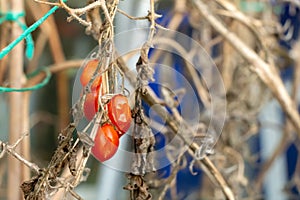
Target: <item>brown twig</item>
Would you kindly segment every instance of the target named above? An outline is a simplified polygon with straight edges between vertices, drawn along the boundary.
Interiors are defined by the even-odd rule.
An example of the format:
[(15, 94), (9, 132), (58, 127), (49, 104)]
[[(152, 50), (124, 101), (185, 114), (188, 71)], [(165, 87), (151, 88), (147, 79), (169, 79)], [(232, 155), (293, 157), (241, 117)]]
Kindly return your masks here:
[[(103, 24), (101, 17), (99, 14), (100, 8), (98, 7), (96, 7), (86, 12), (86, 19), (90, 24), (91, 22), (91, 26), (87, 27), (86, 29), (86, 33), (88, 34), (92, 34), (95, 40), (98, 40), (100, 37), (101, 32), (101, 28)], [(94, 3), (93, 2), (93, 0), (88, 0), (87, 3), (88, 4)]]
[[(207, 169), (209, 170), (205, 171), (210, 174), (217, 183), (218, 183), (227, 199), (231, 199), (229, 200), (235, 199), (234, 195), (231, 189), (222, 175), (217, 169), (207, 156), (206, 156), (201, 160), (196, 161), (200, 163)], [(200, 147), (198, 145), (185, 140), (184, 136), (181, 136), (178, 125), (179, 123), (175, 121), (174, 120), (169, 114), (165, 112), (166, 111), (158, 106), (154, 106), (155, 110), (159, 116), (161, 116), (163, 119), (171, 129), (173, 133), (178, 134), (181, 139), (189, 146), (190, 150), (194, 155), (195, 151)], [(119, 66), (119, 67), (124, 73), (129, 81), (130, 81), (131, 85), (136, 85), (136, 79), (135, 74), (131, 71), (129, 69), (121, 58), (120, 57), (116, 59)], [(155, 105), (161, 105), (161, 101), (156, 97), (154, 92), (149, 88), (147, 88), (147, 92), (144, 93), (143, 98), (150, 106)]]
[[(85, 61), (83, 60), (70, 60), (72, 61), (67, 61), (48, 66), (49, 71), (52, 73), (57, 73), (66, 70), (74, 68), (79, 68), (82, 64)], [(41, 81), (45, 77), (45, 73), (44, 72), (40, 72), (40, 73), (28, 80), (24, 87), (29, 87), (35, 85)]]
[[(192, 51), (188, 52), (178, 43), (172, 39), (164, 37), (159, 37), (154, 39), (154, 44), (157, 44), (161, 45), (165, 44), (175, 49), (179, 52), (180, 55), (187, 55), (187, 58), (185, 59), (185, 65), (191, 77), (194, 84), (195, 84), (196, 90), (199, 96), (200, 96), (203, 103), (206, 108), (209, 108), (211, 104), (209, 95), (207, 91), (201, 82), (197, 73), (196, 69), (188, 62), (186, 60), (188, 60), (194, 56), (195, 55), (192, 55), (197, 53), (197, 50)], [(154, 53), (155, 58), (154, 61), (150, 60), (155, 63), (156, 58), (159, 58), (155, 56), (159, 56), (159, 51), (156, 53)]]
[[(61, 72), (57, 74), (57, 85), (56, 85), (58, 96), (57, 102), (58, 102), (59, 125), (59, 129), (66, 127), (69, 122), (69, 114), (68, 116), (70, 106), (69, 105), (69, 97), (68, 93), (69, 89), (69, 82), (67, 74), (65, 72)], [(49, 25), (51, 28), (49, 34), (50, 35), (49, 40), (50, 48), (54, 63), (59, 63), (64, 62), (65, 58), (61, 43), (59, 34), (53, 16), (50, 16), (47, 21), (48, 21)], [(50, 9), (49, 6), (45, 5), (41, 5), (41, 9), (45, 11), (47, 11)]]
[[(226, 181), (222, 175), (217, 169), (213, 163), (211, 162), (207, 156), (206, 156), (201, 160), (196, 161), (199, 162), (207, 169), (207, 173), (211, 174), (211, 175), (217, 183), (218, 183), (227, 199), (231, 200), (235, 199), (234, 195), (232, 191), (228, 185)], [(162, 117), (163, 119), (172, 131), (174, 134), (178, 134), (178, 135), (188, 146), (193, 155), (198, 148), (199, 150), (199, 146), (195, 143), (191, 143), (191, 142), (186, 140), (184, 136), (182, 136), (178, 126), (179, 122), (174, 121), (174, 120), (165, 110), (158, 106), (154, 106), (154, 108), (158, 115)], [(155, 96), (155, 93), (149, 88), (147, 88), (147, 92), (145, 92), (142, 96), (146, 103), (151, 106), (156, 105), (160, 105), (161, 102), (157, 100), (159, 99)], [(117, 61), (121, 70), (123, 71), (126, 76), (128, 80), (130, 80), (131, 85), (136, 85), (136, 79), (134, 74), (129, 72), (131, 71), (129, 69), (126, 65), (122, 60), (121, 58), (118, 58)]]
[[(42, 32), (39, 33), (35, 42), (35, 49), (33, 58), (29, 61), (28, 67), (26, 71), (26, 73), (30, 73), (37, 69), (39, 62), (39, 60), (41, 56), (44, 51), (44, 47), (45, 48), (48, 41), (48, 37), (47, 33), (46, 33), (42, 31)], [(27, 1), (25, 2), (29, 2), (31, 1)]]
[[(208, 169), (208, 171), (220, 185), (225, 195), (228, 199), (234, 199), (234, 196), (231, 190), (225, 180), (221, 174), (216, 168), (213, 163), (209, 160), (209, 158), (205, 156), (202, 160), (198, 160)], [(155, 21), (155, 17), (156, 17), (154, 9), (154, 0), (151, 0), (150, 3), (152, 5), (150, 13), (151, 23), (151, 31), (149, 35), (149, 45), (151, 44), (153, 37), (155, 33), (155, 25), (156, 27)], [(169, 116), (168, 119), (168, 124), (175, 133), (178, 133), (179, 129), (178, 125), (177, 127), (177, 122), (175, 121)], [(142, 96), (148, 100), (145, 100), (151, 103), (159, 103), (155, 101), (157, 100), (152, 101), (151, 102), (151, 98), (153, 100), (153, 96), (149, 95), (151, 93), (149, 92)], [(199, 147), (196, 143), (192, 143), (190, 147), (191, 150), (193, 150), (193, 154)], [(111, 14), (114, 13), (113, 9), (107, 9), (109, 15), (111, 18)], [(187, 141), (186, 142), (187, 144), (191, 144)], [(185, 141), (184, 137), (182, 136), (183, 140)], [(65, 69), (64, 67), (60, 68), (61, 69)], [(74, 13), (79, 15), (77, 11), (77, 14), (76, 12)], [(50, 69), (51, 70), (55, 71), (56, 70)], [(110, 37), (113, 35), (109, 35)], [(84, 167), (85, 163), (83, 163)]]
[[(26, 158), (15, 151), (16, 144), (20, 142), (22, 140), (27, 137), (21, 137), (19, 141), (19, 142), (18, 141), (14, 144), (13, 145), (9, 145), (1, 141), (0, 140), (0, 145), (2, 148), (2, 150), (1, 155), (5, 153), (7, 153), (13, 156), (14, 157), (33, 171), (38, 174), (40, 169), (35, 163), (29, 162)], [(1, 158), (3, 156), (0, 156), (0, 160)], [(24, 136), (26, 136), (25, 134)]]
[(280, 78), (274, 66), (265, 62), (264, 60), (251, 49), (232, 32), (231, 32), (214, 16), (212, 14), (209, 9), (202, 0), (192, 0), (192, 1), (202, 15), (211, 25), (213, 27), (236, 49), (236, 50), (254, 67), (250, 69), (255, 72), (260, 78), (268, 87), (274, 95), (291, 121), (297, 132), (297, 135), (300, 139), (300, 118), (298, 113), (294, 106), (292, 100), (286, 90), (281, 79)]
[(149, 15), (140, 17), (135, 17), (131, 16), (124, 11), (118, 8), (117, 11), (121, 14), (132, 20), (144, 20), (149, 19)]
[[(291, 141), (291, 139), (290, 135), (293, 130), (293, 128), (289, 120), (286, 120), (285, 123), (283, 134), (280, 141), (278, 145), (270, 157), (263, 165), (257, 177), (256, 184), (256, 188), (261, 188), (264, 179), (268, 171), (278, 156), (284, 152)], [(293, 56), (295, 60), (295, 71), (293, 81), (291, 96), (293, 101), (296, 106), (297, 104), (297, 98), (299, 89), (300, 81), (300, 61), (299, 56), (300, 44), (298, 41), (294, 46), (291, 52), (292, 52)]]
[[(203, 159), (197, 161), (201, 163), (201, 165), (208, 169), (208, 171), (219, 185), (221, 188), (226, 198), (231, 200), (235, 199), (234, 195), (232, 191), (228, 185), (226, 181), (222, 175), (211, 161), (207, 156), (204, 156)], [(179, 123), (173, 120), (173, 119), (165, 110), (158, 107), (154, 107), (155, 111), (166, 121), (166, 123), (172, 131), (173, 133), (178, 135), (185, 143), (194, 154), (199, 148), (198, 144), (197, 144), (193, 142), (187, 141), (185, 137), (181, 135), (181, 133), (178, 126)], [(148, 87), (148, 92), (146, 92), (143, 96), (143, 98), (150, 106), (160, 104), (155, 99), (152, 92), (149, 92), (150, 89)]]
[[(63, 180), (67, 179), (69, 183), (61, 185), (61, 192), (56, 192), (55, 198), (59, 198), (58, 196), (61, 194), (65, 194), (69, 192), (77, 199), (82, 199), (77, 195), (75, 194), (73, 190), (82, 180), (82, 176), (86, 169), (85, 167), (90, 153), (91, 145), (86, 149), (82, 148), (82, 147), (78, 149), (78, 145), (82, 138), (75, 141), (71, 148), (70, 145), (72, 144), (67, 144), (68, 152), (58, 150), (63, 148), (62, 144), (59, 146), (47, 169), (45, 177), (47, 177), (52, 174), (51, 170), (55, 170), (54, 173), (54, 179), (58, 178), (57, 175), (60, 175), (56, 171), (61, 171), (62, 163), (76, 152), (77, 156), (76, 160), (79, 161), (72, 165), (72, 175), (67, 174), (63, 174), (63, 176), (59, 177)], [(92, 24), (94, 23), (101, 24), (101, 21), (93, 21), (101, 19), (99, 13), (93, 12), (93, 10), (100, 6), (107, 17), (104, 22), (108, 22), (108, 26), (104, 26), (103, 28), (108, 30), (102, 30), (99, 35), (98, 42), (110, 40), (113, 36), (113, 30), (112, 22), (115, 15), (116, 0), (106, 4), (105, 1), (101, 0), (90, 4), (85, 7), (81, 9), (70, 9), (67, 5), (60, 1), (60, 5), (73, 17), (78, 20), (75, 16), (76, 15), (77, 17), (87, 11)], [(94, 137), (102, 118), (99, 111), (96, 118), (96, 122), (93, 122), (93, 128), (91, 138), (92, 142)], [(102, 76), (102, 87), (101, 91), (109, 93), (108, 87), (106, 87), (108, 79), (104, 77), (106, 74)], [(56, 72), (67, 67), (72, 67), (72, 63), (68, 65), (58, 66), (54, 67), (50, 67), (50, 71)], [(41, 194), (45, 192), (43, 186), (44, 182), (39, 182), (38, 185), (42, 188), (33, 192), (32, 195), (36, 195)], [(111, 57), (113, 56), (104, 54), (106, 55), (99, 56), (104, 58), (102, 63), (110, 62)], [(99, 31), (100, 30), (91, 30), (96, 37)], [(64, 156), (60, 160), (56, 157), (64, 152)], [(97, 26), (91, 26), (92, 29), (96, 29), (100, 27)], [(94, 4), (98, 2), (102, 4)], [(44, 177), (42, 181), (46, 180)], [(69, 140), (63, 140), (67, 142)], [(76, 65), (78, 66), (77, 61)]]
[[(66, 126), (69, 122), (69, 118), (68, 113), (69, 109), (68, 100), (68, 78), (66, 73), (65, 72), (61, 72), (57, 74), (57, 83), (58, 99), (59, 127), (61, 129)], [(42, 33), (46, 35), (48, 39), (50, 46), (51, 53), (54, 60), (54, 63), (59, 63), (64, 62), (65, 59), (61, 44), (60, 39), (55, 22), (53, 16), (50, 16), (46, 22), (41, 25), (41, 27)], [(31, 10), (33, 15), (36, 20), (40, 18), (43, 14), (37, 11), (41, 10), (45, 12), (49, 10), (49, 6), (48, 5), (34, 5), (33, 2), (27, 2), (28, 5)], [(41, 9), (36, 9), (37, 6)]]
[[(48, 21), (46, 20), (45, 22), (40, 25), (41, 32), (39, 32), (37, 38), (35, 42), (35, 46), (34, 57), (30, 60), (27, 72), (28, 73), (32, 72), (37, 69), (39, 60), (44, 48), (48, 41), (49, 33), (51, 28)], [(30, 13), (33, 17), (36, 21), (37, 20), (42, 17), (41, 9), (36, 9), (37, 7), (40, 8), (40, 5), (35, 5), (37, 4), (33, 1), (29, 1), (31, 0), (25, 2), (30, 11)]]
[[(167, 26), (163, 29), (168, 29), (175, 30), (177, 29), (184, 18), (185, 11), (186, 7), (186, 0), (176, 0), (175, 3), (174, 10), (174, 14), (171, 19)], [(197, 92), (201, 98), (205, 107), (209, 107), (210, 105), (210, 100), (208, 95), (200, 80), (197, 76), (196, 70), (187, 62), (185, 62), (187, 69), (187, 70), (192, 78), (193, 82), (195, 85)], [(159, 36), (155, 38), (154, 44), (158, 44), (161, 45), (165, 43), (167, 45), (172, 47), (177, 50), (176, 51), (180, 52), (180, 55), (186, 55), (190, 57), (194, 56), (192, 55), (196, 53), (197, 53), (197, 49), (192, 50), (188, 52), (183, 48), (182, 48), (180, 44), (173, 40), (169, 38)], [(156, 63), (157, 61), (161, 56), (162, 51), (161, 53), (160, 51), (155, 51), (151, 57), (151, 59), (150, 57), (152, 63)]]
[[(260, 171), (257, 176), (257, 178), (255, 182), (255, 188), (259, 189), (263, 187), (262, 186), (264, 179), (268, 172), (268, 171), (272, 166), (274, 162), (284, 151), (289, 143), (289, 137), (285, 136), (288, 134), (289, 134), (289, 130), (287, 128), (288, 126), (286, 125), (283, 133), (281, 139), (276, 148), (272, 153), (272, 154), (266, 162), (265, 160), (265, 162), (260, 169)], [(288, 123), (289, 122), (285, 123), (288, 124)]]
[[(162, 183), (166, 186), (164, 186), (162, 191), (160, 193), (158, 200), (162, 200), (165, 199), (165, 196), (169, 188), (170, 190), (172, 187), (176, 182), (177, 174), (180, 170), (185, 168), (187, 163), (185, 161), (182, 165), (181, 163), (184, 159), (185, 151), (183, 151), (178, 157), (176, 162), (174, 163), (173, 164), (173, 168), (170, 176)], [(174, 194), (173, 197), (174, 199)]]
[(150, 21), (150, 31), (148, 41), (151, 45), (152, 41), (152, 40), (156, 31), (156, 23), (155, 21), (157, 17), (157, 15), (155, 11), (155, 0), (150, 0), (150, 17), (149, 15)]

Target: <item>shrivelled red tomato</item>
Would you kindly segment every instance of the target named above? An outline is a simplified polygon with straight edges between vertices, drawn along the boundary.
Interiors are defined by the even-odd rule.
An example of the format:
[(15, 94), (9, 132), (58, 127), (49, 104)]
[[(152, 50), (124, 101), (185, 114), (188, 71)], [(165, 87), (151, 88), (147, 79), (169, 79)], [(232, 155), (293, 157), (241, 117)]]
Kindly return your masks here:
[(92, 147), (91, 151), (94, 157), (100, 161), (103, 162), (111, 158), (116, 152), (118, 148), (119, 144), (119, 139), (117, 131), (114, 128), (111, 124), (104, 124), (103, 126), (98, 129), (94, 142), (94, 146)]
[(121, 133), (122, 136), (130, 127), (131, 122), (132, 120), (131, 116), (131, 112), (127, 97), (124, 96), (120, 94), (112, 97), (108, 104), (108, 114), (109, 118), (111, 121), (117, 128)]
[[(97, 68), (99, 61), (94, 59), (89, 61), (88, 62), (84, 68), (80, 77), (80, 81), (82, 86), (85, 87), (89, 82), (92, 78)], [(99, 89), (101, 82), (101, 76), (99, 76), (95, 78), (91, 86), (91, 90), (93, 91)]]
[(86, 98), (83, 106), (84, 112), (84, 114), (87, 120), (91, 121), (98, 110), (99, 109), (98, 98), (99, 90), (96, 90), (86, 94)]

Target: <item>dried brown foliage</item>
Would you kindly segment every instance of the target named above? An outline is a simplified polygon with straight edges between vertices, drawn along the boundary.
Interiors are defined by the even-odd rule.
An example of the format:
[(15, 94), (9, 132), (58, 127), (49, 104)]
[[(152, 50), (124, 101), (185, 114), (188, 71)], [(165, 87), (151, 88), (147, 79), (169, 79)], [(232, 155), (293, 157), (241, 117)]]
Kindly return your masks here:
[[(86, 34), (92, 35), (100, 47), (95, 56), (106, 65), (97, 67), (94, 77), (105, 73), (106, 84), (103, 89), (110, 95), (114, 92), (115, 81), (110, 74), (119, 73), (135, 87), (135, 95), (133, 113), (134, 124), (133, 139), (135, 156), (132, 165), (131, 173), (127, 174), (128, 184), (123, 188), (129, 191), (131, 199), (164, 199), (168, 189), (172, 197), (176, 199), (176, 175), (182, 169), (189, 167), (192, 174), (195, 167), (201, 169), (206, 173), (202, 188), (195, 192), (195, 196), (200, 199), (208, 196), (214, 199), (257, 199), (261, 198), (263, 180), (266, 173), (278, 155), (282, 153), (287, 145), (299, 141), (300, 131), (300, 118), (296, 107), (300, 73), (299, 62), (299, 42), (295, 42), (291, 52), (281, 52), (278, 39), (289, 39), (284, 33), (287, 28), (280, 26), (277, 16), (272, 12), (271, 5), (265, 2), (266, 12), (255, 12), (243, 13), (239, 7), (239, 1), (219, 0), (214, 1), (202, 0), (174, 0), (171, 20), (166, 28), (154, 21), (161, 15), (156, 13), (155, 0), (149, 0), (150, 11), (141, 17), (133, 17), (118, 8), (119, 0), (103, 0), (87, 1), (87, 5), (81, 8), (72, 8), (64, 1), (51, 2), (36, 0), (40, 4), (59, 6), (69, 14), (68, 21), (76, 20), (86, 28)], [(175, 110), (180, 100), (175, 100), (172, 92), (165, 90), (163, 99), (159, 98), (147, 85), (153, 78), (154, 69), (149, 63), (158, 61), (161, 55), (157, 51), (149, 58), (149, 50), (154, 43), (165, 41), (169, 38), (155, 38), (158, 29), (167, 30), (178, 30), (186, 14), (193, 31), (193, 39), (200, 43), (214, 60), (222, 75), (226, 91), (226, 118), (222, 134), (211, 154), (202, 151), (209, 125), (205, 118), (197, 127), (196, 131), (188, 126), (186, 120)], [(22, 137), (12, 145), (1, 141), (1, 158), (6, 154), (14, 157), (25, 165), (36, 174), (29, 179), (23, 182), (21, 186), (25, 199), (66, 198), (82, 199), (74, 190), (80, 183), (86, 181), (90, 169), (86, 166), (97, 128), (105, 119), (105, 111), (103, 106), (111, 96), (107, 95), (100, 98), (102, 106), (96, 116), (82, 131), (74, 130), (76, 125), (71, 123), (59, 135), (57, 147), (47, 167), (41, 168), (34, 163), (29, 162), (16, 147), (26, 136)], [(248, 177), (245, 171), (246, 166), (256, 167), (257, 155), (252, 154), (247, 142), (253, 137), (257, 136), (260, 127), (257, 117), (262, 107), (272, 99), (276, 99), (287, 117), (284, 134), (281, 142), (269, 160), (259, 167), (259, 178)], [(139, 58), (136, 62), (136, 74), (130, 73), (124, 57), (119, 57), (114, 47), (114, 21), (117, 11), (132, 20), (148, 20), (150, 29), (148, 39), (140, 48)], [(171, 165), (171, 175), (164, 179), (156, 176), (154, 149), (155, 138), (142, 106), (142, 100), (151, 106), (156, 105), (155, 110), (167, 122), (163, 132), (168, 140), (176, 134), (180, 137), (179, 146), (183, 150)], [(184, 67), (188, 73), (204, 106), (203, 114), (212, 104), (209, 91), (203, 80), (187, 62)], [(284, 67), (277, 65), (279, 58), (283, 58), (287, 62), (294, 62), (296, 68), (291, 96), (286, 90), (278, 72)], [(65, 61), (61, 47), (54, 39), (52, 49), (60, 49), (54, 65), (49, 67), (52, 74), (72, 67), (78, 67), (82, 61)], [(92, 84), (88, 84), (79, 100), (72, 108), (75, 124), (82, 117), (83, 101)], [(25, 85), (32, 85), (44, 78), (42, 73), (32, 79), (28, 79)], [(297, 172), (289, 185), (299, 187)], [(187, 52), (181, 52), (188, 57), (197, 53), (197, 49), (191, 49)], [(178, 146), (170, 146), (168, 157), (175, 156), (171, 153)], [(0, 68), (0, 79), (4, 77), (5, 68)], [(218, 48), (218, 55), (213, 55), (213, 48)], [(86, 134), (90, 126), (93, 130), (91, 135)], [(296, 0), (288, 2), (299, 7)], [(188, 135), (200, 140), (190, 141)], [(194, 157), (190, 163), (187, 159), (188, 155)], [(47, 25), (41, 28), (47, 32)], [(173, 40), (175, 48), (179, 45)], [(173, 112), (166, 112), (166, 107)], [(2, 35), (7, 33), (2, 29)], [(181, 51), (180, 45), (176, 50)], [(184, 94), (184, 90), (177, 92)], [(298, 173), (300, 164), (298, 159)], [(28, 6), (32, 9), (30, 2)], [(58, 36), (53, 35), (52, 39)]]

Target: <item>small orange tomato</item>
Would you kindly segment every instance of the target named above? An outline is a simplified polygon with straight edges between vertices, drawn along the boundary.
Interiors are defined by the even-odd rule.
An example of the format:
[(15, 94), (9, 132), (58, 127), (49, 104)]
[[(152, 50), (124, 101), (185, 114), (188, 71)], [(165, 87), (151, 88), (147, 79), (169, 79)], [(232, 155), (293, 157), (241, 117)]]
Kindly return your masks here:
[[(82, 86), (85, 87), (89, 82), (92, 78), (97, 68), (99, 61), (95, 59), (88, 61), (88, 62), (84, 68), (80, 77), (80, 81)], [(100, 85), (102, 80), (101, 81), (101, 76), (99, 76), (95, 78), (91, 86), (91, 90), (93, 91), (99, 89)]]
[(130, 127), (130, 125), (132, 120), (131, 116), (131, 112), (127, 97), (124, 96), (120, 94), (119, 94), (112, 97), (108, 104), (108, 114), (110, 121), (111, 119), (112, 124), (116, 126), (119, 131), (121, 132), (120, 136), (122, 136)]
[(99, 91), (97, 90), (86, 94), (86, 98), (83, 106), (84, 114), (87, 120), (91, 121), (98, 110), (99, 109), (98, 98)]
[(95, 137), (94, 141), (94, 145), (91, 150), (93, 156), (100, 161), (103, 162), (111, 158), (116, 152), (118, 148), (119, 144), (119, 139), (118, 134), (114, 128), (111, 124), (104, 124), (103, 126), (99, 128)]

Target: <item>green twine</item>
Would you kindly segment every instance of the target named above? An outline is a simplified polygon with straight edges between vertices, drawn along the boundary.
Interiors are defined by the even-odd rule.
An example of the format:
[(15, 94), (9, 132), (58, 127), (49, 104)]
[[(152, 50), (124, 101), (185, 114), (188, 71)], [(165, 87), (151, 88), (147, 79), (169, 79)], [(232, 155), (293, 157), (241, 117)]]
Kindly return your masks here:
[[(264, 11), (265, 8), (266, 10), (266, 3), (264, 2), (250, 2), (243, 0), (241, 0), (240, 3), (240, 7), (242, 11), (247, 12), (254, 12), (259, 13)], [(281, 13), (282, 7), (278, 5), (272, 7), (274, 12), (278, 15)]]
[(264, 2), (249, 2), (242, 0), (240, 3), (240, 8), (245, 12), (257, 12), (257, 13), (261, 12), (265, 9), (265, 5)]
[(32, 91), (37, 90), (45, 86), (50, 80), (52, 75), (49, 69), (47, 68), (44, 68), (37, 70), (32, 73), (28, 75), (27, 74), (27, 78), (31, 78), (35, 76), (41, 72), (42, 71), (44, 71), (46, 74), (46, 76), (43, 81), (31, 87), (21, 88), (14, 88), (0, 87), (0, 93), (5, 92), (19, 92)]
[[(49, 10), (46, 14), (33, 24), (29, 27), (27, 29), (26, 25), (23, 27), (21, 28), (25, 28), (24, 32), (16, 39), (7, 46), (1, 50), (0, 55), (0, 59), (1, 59), (5, 56), (21, 41), (25, 38), (27, 38), (27, 36), (36, 29), (52, 14), (60, 7), (57, 6), (55, 6)], [(17, 19), (18, 19), (20, 14), (25, 15), (22, 13), (17, 14), (13, 13), (9, 13), (8, 16), (12, 18), (13, 20), (17, 15)], [(26, 44), (33, 47), (33, 42), (30, 44), (30, 42)], [(4, 20), (8, 20), (7, 19), (7, 14), (5, 15), (4, 16)], [(32, 53), (33, 55), (33, 48), (31, 53), (29, 49), (29, 54)], [(19, 22), (18, 24), (20, 25)], [(17, 22), (19, 21), (15, 21)], [(31, 56), (32, 58), (32, 55)]]
[[(0, 13), (0, 16), (3, 16), (1, 17), (0, 18), (0, 24), (1, 24), (5, 21), (11, 21), (15, 22), (21, 27), (24, 32), (27, 28), (26, 24), (22, 23), (19, 19), (20, 17), (24, 17), (25, 15), (25, 13), (23, 12), (19, 13), (15, 13), (10, 11), (5, 13)], [(26, 56), (28, 59), (32, 59), (34, 51), (34, 45), (33, 40), (31, 34), (27, 34), (25, 38), (26, 42)]]
[[(5, 21), (12, 21), (17, 22), (24, 32), (17, 38), (7, 46), (1, 50), (0, 55), (0, 59), (1, 59), (5, 56), (21, 41), (25, 38), (26, 42), (27, 42), (26, 51), (26, 56), (30, 59), (32, 58), (34, 50), (34, 47), (32, 38), (30, 34), (35, 30), (52, 14), (59, 8), (59, 6), (55, 6), (49, 10), (46, 14), (28, 28), (27, 27), (26, 25), (19, 21), (19, 18), (24, 16), (26, 14), (22, 13), (16, 13), (10, 12), (4, 13), (6, 14), (0, 13), (1, 17), (0, 18), (0, 24), (4, 22)], [(27, 76), (27, 78), (31, 78), (43, 71), (47, 74), (43, 81), (31, 87), (21, 88), (14, 88), (0, 87), (0, 93), (5, 92), (19, 92), (32, 91), (37, 90), (43, 87), (47, 84), (48, 84), (50, 80), (52, 75), (49, 69), (47, 68), (43, 68), (35, 71)], [(64, 2), (67, 0), (63, 0)]]

